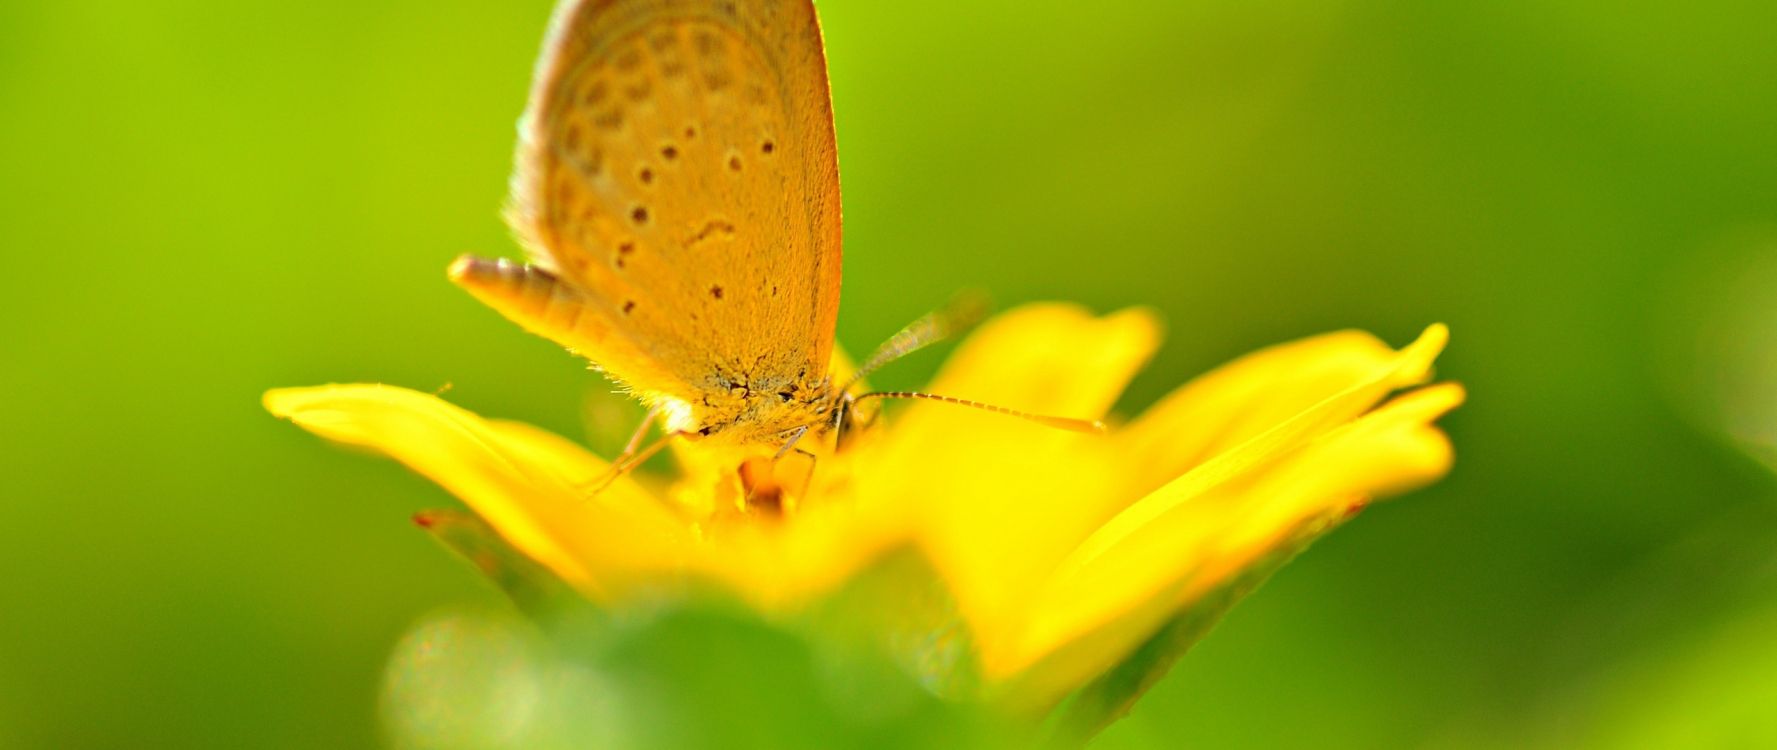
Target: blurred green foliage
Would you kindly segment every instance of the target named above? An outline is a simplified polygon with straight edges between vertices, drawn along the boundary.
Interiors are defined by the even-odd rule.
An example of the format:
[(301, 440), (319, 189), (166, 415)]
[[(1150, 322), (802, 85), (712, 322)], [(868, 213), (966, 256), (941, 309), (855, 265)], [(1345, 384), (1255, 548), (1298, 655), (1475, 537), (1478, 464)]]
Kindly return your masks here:
[(1037, 729), (944, 697), (933, 686), (974, 678), (973, 660), (951, 658), (946, 664), (928, 657), (953, 651), (942, 645), (955, 615), (939, 581), (916, 554), (890, 554), (796, 617), (769, 623), (719, 591), (694, 586), (606, 612), (565, 588), (553, 574), (523, 558), (483, 523), (463, 513), (426, 514), (425, 527), (504, 591), (521, 612), (460, 610), (434, 613), (408, 632), (390, 660), (380, 705), (390, 746), (417, 750), (587, 748), (634, 750), (698, 748), (879, 748), (944, 747), (988, 750), (1033, 747)]
[[(1437, 319), (1456, 333), (1441, 372), (1471, 386), (1472, 402), (1447, 422), (1461, 456), (1451, 479), (1398, 504), (1379, 506), (1318, 545), (1242, 606), (1101, 742), (1101, 747), (1746, 745), (1772, 742), (1776, 594), (1777, 487), (1723, 430), (1721, 415), (1770, 414), (1770, 389), (1708, 390), (1723, 362), (1766, 362), (1777, 342), (1702, 325), (1718, 271), (1777, 251), (1777, 4), (1720, 0), (1693, 3), (1340, 1), (1051, 3), (823, 1), (845, 182), (847, 258), (840, 341), (860, 351), (965, 286), (988, 288), (1003, 303), (1061, 297), (1103, 309), (1149, 303), (1169, 317), (1172, 338), (1123, 403), (1132, 412), (1197, 372), (1260, 345), (1339, 327), (1367, 327), (1398, 343)], [(596, 379), (550, 344), (525, 335), (445, 282), (442, 268), (457, 252), (513, 253), (498, 217), (513, 133), (549, 2), (8, 2), (0, 3), (0, 322), (0, 747), (345, 747), (377, 744), (383, 667), (410, 626), (443, 607), (500, 607), (499, 596), (407, 522), (413, 510), (450, 503), (441, 491), (388, 463), (346, 456), (259, 410), (267, 386), (366, 380), (437, 389), (476, 411), (584, 435), (579, 403)], [(917, 386), (941, 358), (932, 353), (881, 374), (885, 386)], [(1729, 321), (1769, 321), (1777, 290), (1751, 290)]]
[(849, 658), (857, 653), (825, 650), (782, 629), (768, 626), (738, 610), (694, 608), (669, 610), (609, 630), (571, 646), (539, 634), (530, 622), (486, 612), (438, 613), (422, 622), (395, 649), (381, 702), (390, 746), (430, 750), (609, 748), (613, 750), (675, 750), (681, 748), (877, 748), (938, 747), (994, 749), (1032, 746), (1022, 732), (930, 695), (893, 666)]

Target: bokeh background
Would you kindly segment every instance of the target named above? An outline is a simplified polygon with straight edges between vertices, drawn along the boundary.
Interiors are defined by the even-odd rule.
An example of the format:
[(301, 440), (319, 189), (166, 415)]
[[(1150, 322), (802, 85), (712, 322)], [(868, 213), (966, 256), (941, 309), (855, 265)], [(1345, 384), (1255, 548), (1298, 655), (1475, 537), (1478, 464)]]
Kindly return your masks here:
[[(1777, 6), (1767, 2), (1300, 0), (1078, 3), (824, 0), (846, 201), (846, 280), (839, 339), (861, 351), (964, 286), (987, 289), (1001, 302), (1071, 298), (1101, 310), (1152, 304), (1169, 319), (1170, 341), (1123, 402), (1133, 412), (1194, 374), (1256, 346), (1350, 326), (1402, 343), (1435, 320), (1455, 331), (1440, 374), (1469, 384), (1473, 401), (1447, 421), (1460, 461), (1446, 483), (1373, 510), (1321, 543), (1243, 605), (1100, 743), (1102, 747), (1741, 747), (1777, 744), (1777, 325)], [(443, 266), (459, 252), (515, 253), (496, 212), (548, 0), (0, 2), (0, 527), (0, 747), (349, 747), (377, 745), (380, 673), (404, 630), (439, 608), (503, 606), (497, 594), (408, 523), (410, 512), (452, 501), (394, 464), (342, 453), (262, 412), (258, 395), (269, 386), (364, 380), (440, 389), (471, 409), (584, 435), (581, 400), (597, 379), (548, 343), (525, 335), (444, 281)], [(896, 365), (880, 382), (916, 387), (943, 357), (933, 352)]]

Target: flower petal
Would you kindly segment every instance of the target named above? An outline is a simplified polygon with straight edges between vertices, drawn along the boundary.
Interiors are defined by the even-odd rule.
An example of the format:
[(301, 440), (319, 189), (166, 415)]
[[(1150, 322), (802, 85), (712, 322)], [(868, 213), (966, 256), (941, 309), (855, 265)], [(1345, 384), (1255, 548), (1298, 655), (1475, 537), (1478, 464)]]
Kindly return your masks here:
[[(1020, 701), (1045, 702), (1107, 668), (1188, 604), (1274, 552), (1298, 546), (1335, 525), (1368, 498), (1419, 486), (1447, 473), (1453, 456), (1447, 439), (1431, 422), (1463, 401), (1463, 389), (1453, 383), (1414, 391), (1355, 421), (1286, 448), (1263, 436), (1207, 463), (1134, 505), (1088, 541), (1034, 600), (1028, 628), (1017, 647), (985, 656), (983, 665), (990, 675), (1008, 676), (1023, 670), (1017, 689)], [(1318, 422), (1339, 405), (1323, 402), (1273, 431), (1296, 432), (1302, 422)]]
[(1447, 436), (1432, 422), (1461, 404), (1467, 395), (1459, 384), (1445, 383), (1407, 393), (1351, 423), (1321, 437), (1269, 471), (1247, 491), (1262, 501), (1242, 507), (1210, 544), (1210, 564), (1196, 571), (1185, 596), (1192, 597), (1216, 585), (1288, 539), (1303, 523), (1330, 513), (1342, 518), (1371, 498), (1397, 495), (1429, 484), (1449, 472), (1454, 454)]
[[(1043, 414), (1081, 418), (1098, 418), (1114, 403), (1131, 377), (1147, 362), (1160, 341), (1160, 322), (1149, 309), (1131, 308), (1101, 318), (1076, 305), (1045, 303), (1020, 306), (986, 322), (957, 349), (930, 387), (931, 392)], [(937, 404), (919, 404), (898, 427), (906, 430), (913, 411), (953, 414), (958, 408)]]
[(712, 532), (701, 565), (704, 573), (733, 589), (755, 607), (768, 613), (793, 610), (819, 595), (839, 588), (851, 577), (908, 539), (904, 518), (849, 506), (824, 505), (804, 510), (790, 523), (752, 522)]
[(592, 497), (583, 488), (606, 469), (606, 464), (567, 440), (526, 425), (486, 420), (429, 394), (396, 387), (360, 384), (277, 389), (264, 394), (267, 410), (327, 439), (381, 451), (441, 485), (468, 504), (512, 545), (590, 595), (603, 598), (632, 574), (672, 567), (688, 542), (685, 530), (627, 476)]
[[(922, 548), (953, 591), (957, 604), (977, 634), (990, 638), (1022, 610), (1024, 597), (1088, 533), (1121, 506), (1106, 506), (1107, 488), (1119, 486), (1108, 437), (1079, 434), (957, 405), (918, 402), (888, 414), (891, 425), (881, 439), (855, 452), (856, 489), (861, 507), (917, 506)], [(1090, 418), (1103, 414), (1158, 343), (1159, 325), (1148, 311), (1136, 309), (1098, 318), (1073, 305), (1046, 304), (1021, 307), (989, 321), (957, 351), (930, 390), (936, 393), (1059, 416)]]
[[(1140, 497), (1209, 458), (1266, 431), (1331, 396), (1374, 377), (1377, 372), (1394, 367), (1399, 355), (1376, 337), (1362, 331), (1341, 331), (1283, 344), (1249, 354), (1196, 379), (1168, 395), (1117, 435), (1117, 441), (1136, 470), (1131, 476), (1130, 498)], [(1374, 403), (1355, 398), (1339, 413), (1328, 416), (1334, 422), (1362, 412)], [(1434, 326), (1418, 346), (1428, 349), (1438, 349), (1447, 334), (1442, 326)]]
[(1372, 369), (1364, 379), (1298, 413), (1288, 419), (1201, 464), (1133, 506), (1099, 530), (1073, 556), (1081, 565), (1119, 543), (1122, 538), (1195, 496), (1312, 437), (1357, 416), (1393, 390), (1421, 382), (1430, 372), (1431, 364), (1448, 339), (1447, 329), (1439, 325), (1432, 327), (1384, 366)]

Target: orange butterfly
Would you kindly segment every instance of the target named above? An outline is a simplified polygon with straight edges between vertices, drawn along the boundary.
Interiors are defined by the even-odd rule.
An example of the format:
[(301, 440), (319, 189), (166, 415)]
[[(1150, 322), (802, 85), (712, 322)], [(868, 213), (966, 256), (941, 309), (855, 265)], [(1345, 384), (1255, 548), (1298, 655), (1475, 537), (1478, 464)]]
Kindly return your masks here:
[[(531, 265), (463, 257), (451, 266), (451, 278), (512, 320), (579, 353), (642, 400), (670, 437), (706, 438), (737, 446), (776, 447), (780, 456), (805, 437), (844, 433), (858, 398), (925, 398), (977, 406), (1071, 429), (1100, 429), (1096, 423), (1026, 414), (945, 397), (911, 393), (849, 393), (861, 374), (946, 335), (956, 327), (958, 315), (929, 315), (894, 337), (843, 383), (835, 383), (830, 368), (840, 289), (841, 241), (838, 165), (824, 50), (814, 6), (807, 0), (569, 0), (556, 9), (521, 126), (508, 217), (530, 254)], [(633, 467), (644, 424), (616, 468)]]

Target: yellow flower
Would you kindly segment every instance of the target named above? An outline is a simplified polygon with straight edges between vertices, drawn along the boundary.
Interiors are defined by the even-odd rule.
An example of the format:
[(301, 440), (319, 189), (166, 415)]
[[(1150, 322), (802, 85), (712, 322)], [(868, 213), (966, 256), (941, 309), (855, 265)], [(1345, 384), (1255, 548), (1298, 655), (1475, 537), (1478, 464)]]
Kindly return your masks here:
[[(382, 385), (334, 385), (269, 391), (266, 408), (325, 438), (382, 451), (437, 482), (461, 499), (513, 546), (595, 601), (615, 606), (643, 592), (712, 580), (768, 615), (795, 612), (893, 550), (917, 549), (949, 589), (987, 689), (1014, 707), (1045, 707), (1120, 663), (1167, 623), (1257, 566), (1298, 548), (1372, 499), (1434, 481), (1450, 469), (1452, 448), (1432, 422), (1462, 401), (1463, 390), (1448, 382), (1390, 395), (1425, 382), (1448, 334), (1436, 325), (1399, 352), (1362, 332), (1333, 333), (1260, 351), (1203, 376), (1106, 436), (1076, 434), (969, 409), (920, 401), (888, 414), (854, 446), (819, 461), (806, 492), (779, 517), (737, 511), (732, 467), (689, 446), (678, 451), (684, 475), (669, 486), (626, 475), (598, 494), (586, 492), (608, 465), (571, 441), (522, 424), (484, 419), (428, 394)], [(1070, 305), (1029, 305), (993, 319), (962, 344), (929, 390), (1044, 414), (1103, 415), (1159, 343), (1158, 325), (1144, 309), (1096, 317)]]

